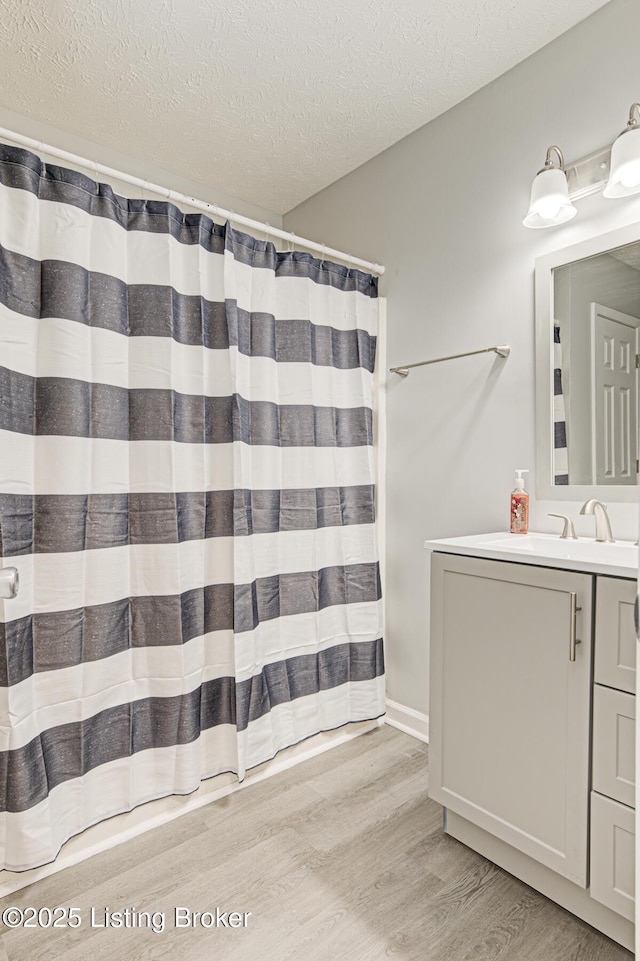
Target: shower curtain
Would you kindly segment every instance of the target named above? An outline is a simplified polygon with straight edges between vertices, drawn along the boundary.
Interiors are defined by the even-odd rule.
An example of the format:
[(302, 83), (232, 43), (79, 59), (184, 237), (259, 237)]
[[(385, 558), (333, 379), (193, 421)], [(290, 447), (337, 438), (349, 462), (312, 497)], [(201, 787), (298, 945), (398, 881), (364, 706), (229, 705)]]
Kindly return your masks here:
[(125, 199), (80, 173), (44, 163), (29, 151), (0, 145), (0, 544), (3, 563), (18, 566), (22, 585), (18, 597), (0, 604), (0, 867), (19, 871), (51, 861), (66, 839), (94, 823), (158, 797), (195, 791), (203, 779), (224, 772), (244, 773), (307, 736), (384, 713), (380, 586), (375, 530), (372, 414), (378, 282), (367, 274), (266, 243), (165, 202)]

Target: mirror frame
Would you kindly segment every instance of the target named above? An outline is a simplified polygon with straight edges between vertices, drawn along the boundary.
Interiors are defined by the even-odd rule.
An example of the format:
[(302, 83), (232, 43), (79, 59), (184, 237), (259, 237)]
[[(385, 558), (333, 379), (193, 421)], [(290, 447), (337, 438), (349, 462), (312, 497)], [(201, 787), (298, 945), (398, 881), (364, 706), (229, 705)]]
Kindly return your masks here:
[(638, 485), (553, 485), (553, 463), (551, 441), (553, 434), (553, 403), (552, 399), (553, 339), (551, 335), (553, 312), (553, 269), (623, 246), (640, 241), (640, 221), (556, 250), (535, 259), (535, 337), (536, 343), (535, 380), (536, 462), (536, 494), (539, 499), (561, 501), (582, 501), (594, 497), (605, 502), (634, 503), (638, 501)]

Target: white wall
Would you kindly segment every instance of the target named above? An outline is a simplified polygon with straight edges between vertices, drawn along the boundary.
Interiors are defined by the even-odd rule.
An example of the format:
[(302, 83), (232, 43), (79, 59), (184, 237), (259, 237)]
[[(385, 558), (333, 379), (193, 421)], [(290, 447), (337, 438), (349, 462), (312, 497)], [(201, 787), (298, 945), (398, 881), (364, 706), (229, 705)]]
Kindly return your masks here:
[[(204, 184), (191, 180), (187, 170), (182, 177), (166, 171), (160, 164), (137, 159), (69, 133), (37, 119), (0, 107), (0, 127), (43, 142), (47, 144), (140, 178), (206, 202), (212, 203), (240, 214), (277, 227), (282, 227), (282, 216), (259, 206), (244, 201), (216, 188), (216, 171), (212, 169), (209, 183)], [(143, 192), (130, 185), (99, 175), (101, 182), (107, 181), (120, 193), (128, 197), (142, 196)], [(52, 158), (52, 162), (71, 167), (75, 166)], [(147, 190), (143, 195), (149, 199), (155, 196)], [(37, 152), (46, 160), (51, 159), (42, 151)], [(91, 171), (84, 167), (76, 167), (91, 175)], [(11, 139), (0, 136), (0, 140), (11, 143)], [(100, 118), (96, 116), (96, 124), (100, 123)]]
[[(484, 89), (286, 215), (284, 228), (386, 265), (380, 289), (388, 298), (388, 366), (501, 343), (512, 345), (512, 355), (506, 362), (487, 354), (414, 371), (407, 380), (388, 375), (387, 614), (388, 693), (392, 699), (418, 711), (428, 712), (428, 626), (427, 559), (422, 547), (424, 539), (507, 528), (514, 467), (529, 467), (532, 529), (555, 529), (545, 513), (553, 509), (577, 513), (581, 504), (545, 502), (535, 500), (533, 259), (551, 250), (640, 219), (640, 199), (607, 202), (600, 194), (579, 202), (579, 215), (569, 224), (545, 232), (523, 229), (531, 180), (544, 161), (547, 146), (558, 143), (569, 163), (611, 142), (625, 125), (631, 101), (640, 99), (639, 70), (640, 3), (636, 0), (615, 0)], [(619, 504), (609, 509), (615, 536), (637, 537), (637, 506)], [(591, 535), (594, 518), (578, 517), (577, 532)]]

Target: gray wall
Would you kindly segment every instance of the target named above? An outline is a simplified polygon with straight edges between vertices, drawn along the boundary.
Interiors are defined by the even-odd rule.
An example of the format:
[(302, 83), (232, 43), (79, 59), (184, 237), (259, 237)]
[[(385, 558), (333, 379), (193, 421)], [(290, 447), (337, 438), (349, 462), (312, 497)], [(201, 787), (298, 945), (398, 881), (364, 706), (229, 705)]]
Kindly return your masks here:
[[(388, 366), (501, 343), (512, 345), (512, 355), (506, 362), (487, 354), (415, 371), (407, 380), (388, 376), (387, 565), (387, 653), (389, 697), (416, 710), (428, 713), (428, 625), (427, 558), (422, 546), (424, 539), (508, 529), (510, 496), (516, 467), (528, 467), (532, 529), (556, 529), (545, 512), (566, 509), (576, 515), (580, 505), (535, 500), (533, 259), (604, 230), (640, 220), (640, 198), (609, 202), (599, 195), (580, 201), (578, 216), (569, 224), (543, 232), (522, 227), (532, 178), (543, 163), (547, 146), (558, 143), (570, 162), (609, 144), (625, 125), (631, 102), (640, 98), (637, 39), (640, 32), (640, 4), (635, 0), (615, 0), (484, 89), (286, 215), (285, 228), (386, 265), (381, 290), (388, 298)], [(615, 536), (636, 539), (637, 506), (619, 504), (610, 509)], [(579, 517), (577, 532), (592, 535), (593, 518)]]

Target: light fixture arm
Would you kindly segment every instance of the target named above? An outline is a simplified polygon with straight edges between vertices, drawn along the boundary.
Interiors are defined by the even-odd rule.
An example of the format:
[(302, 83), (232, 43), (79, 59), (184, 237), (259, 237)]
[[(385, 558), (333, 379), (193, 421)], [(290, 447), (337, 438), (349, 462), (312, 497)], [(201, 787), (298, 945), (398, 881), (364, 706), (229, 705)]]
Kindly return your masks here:
[[(629, 118), (627, 126), (630, 128), (636, 127), (640, 122), (640, 102), (636, 102), (631, 105), (629, 113)], [(637, 113), (637, 117), (633, 115)]]
[[(545, 168), (556, 167), (564, 171), (565, 169), (565, 163), (563, 154), (560, 148), (555, 145), (553, 145), (548, 148), (545, 161)], [(558, 160), (557, 164), (553, 162), (552, 154), (555, 150)]]

